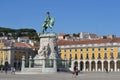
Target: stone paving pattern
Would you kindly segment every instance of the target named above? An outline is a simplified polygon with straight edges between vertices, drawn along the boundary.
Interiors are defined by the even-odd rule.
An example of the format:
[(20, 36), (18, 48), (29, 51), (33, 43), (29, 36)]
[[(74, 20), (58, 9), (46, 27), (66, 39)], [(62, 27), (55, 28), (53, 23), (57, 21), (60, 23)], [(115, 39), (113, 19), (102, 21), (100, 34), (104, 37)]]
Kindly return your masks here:
[(52, 74), (15, 74), (15, 75), (10, 73), (10, 72), (6, 74), (4, 73), (0, 73), (0, 80), (120, 80), (120, 72), (115, 72), (117, 73), (113, 72), (108, 73), (102, 72), (104, 73), (100, 72), (82, 72), (75, 78), (72, 77), (72, 73), (60, 72)]

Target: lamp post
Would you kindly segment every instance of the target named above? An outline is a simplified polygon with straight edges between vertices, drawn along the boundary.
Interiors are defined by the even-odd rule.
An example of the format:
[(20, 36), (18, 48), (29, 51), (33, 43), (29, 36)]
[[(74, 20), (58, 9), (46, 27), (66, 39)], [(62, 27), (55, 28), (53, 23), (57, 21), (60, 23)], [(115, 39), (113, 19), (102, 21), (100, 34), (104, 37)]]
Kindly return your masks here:
[(65, 55), (65, 67), (68, 72), (69, 66), (69, 64), (67, 59)]
[(71, 61), (72, 57), (70, 57), (69, 62), (69, 67), (71, 67)]
[(69, 59), (66, 59), (66, 66), (68, 72), (69, 70), (69, 63), (70, 63)]
[(64, 59), (65, 67), (66, 69), (66, 55)]

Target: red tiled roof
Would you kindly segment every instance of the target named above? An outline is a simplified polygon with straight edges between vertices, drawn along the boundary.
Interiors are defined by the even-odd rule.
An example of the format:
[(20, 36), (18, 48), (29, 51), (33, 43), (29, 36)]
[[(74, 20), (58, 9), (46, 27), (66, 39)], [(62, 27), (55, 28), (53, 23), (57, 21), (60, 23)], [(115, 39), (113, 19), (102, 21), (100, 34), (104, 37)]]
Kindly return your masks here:
[(31, 45), (26, 43), (15, 42), (13, 43), (14, 47), (21, 47), (32, 48), (32, 46)]
[(59, 46), (64, 45), (73, 45), (86, 44), (96, 44), (107, 43), (120, 42), (120, 38), (116, 38), (112, 39), (108, 38), (107, 39), (103, 39), (95, 40), (88, 40), (78, 41), (74, 41), (62, 40), (58, 40), (57, 42)]
[(97, 38), (99, 37), (95, 34), (91, 34), (90, 32), (90, 37), (93, 38)]

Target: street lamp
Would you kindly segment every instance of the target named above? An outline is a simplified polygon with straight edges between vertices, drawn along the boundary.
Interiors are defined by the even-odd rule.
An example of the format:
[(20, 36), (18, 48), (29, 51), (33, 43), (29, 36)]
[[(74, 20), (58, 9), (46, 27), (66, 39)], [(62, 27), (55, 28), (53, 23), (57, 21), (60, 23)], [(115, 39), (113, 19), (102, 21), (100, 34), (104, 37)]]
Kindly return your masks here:
[(66, 54), (64, 59), (65, 69), (66, 67)]
[(68, 69), (69, 67), (69, 62), (67, 58), (66, 59), (66, 54), (65, 56), (65, 68)]
[(69, 62), (69, 67), (71, 67), (71, 61), (72, 57), (70, 57)]

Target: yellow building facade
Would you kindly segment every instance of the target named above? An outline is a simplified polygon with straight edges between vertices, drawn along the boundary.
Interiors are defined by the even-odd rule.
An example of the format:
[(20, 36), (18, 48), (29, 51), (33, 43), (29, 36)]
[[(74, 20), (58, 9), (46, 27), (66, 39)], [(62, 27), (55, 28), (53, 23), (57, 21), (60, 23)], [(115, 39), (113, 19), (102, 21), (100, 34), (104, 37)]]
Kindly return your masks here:
[(28, 66), (29, 56), (33, 56), (32, 57), (35, 55), (33, 50), (31, 46), (29, 44), (17, 42), (11, 42), (7, 40), (6, 41), (4, 40), (5, 41), (1, 41), (0, 46), (0, 65), (5, 65), (5, 62), (8, 62), (9, 64), (9, 66), (13, 66), (17, 69), (15, 70), (20, 70), (22, 62), (22, 57), (25, 56), (26, 65), (24, 66)]
[(4, 64), (7, 60), (10, 64), (11, 61), (10, 60), (10, 53), (11, 55), (10, 47), (4, 45), (4, 43), (0, 43), (0, 65), (4, 65)]
[[(108, 42), (111, 40), (102, 41), (104, 40), (97, 40), (99, 41), (92, 40), (95, 41), (96, 42), (88, 41), (90, 42), (86, 41), (86, 43), (84, 40), (84, 43), (76, 41), (76, 43), (74, 40), (74, 43), (72, 41), (70, 42), (65, 41), (66, 44), (63, 44), (63, 40), (62, 42), (59, 42), (59, 46), (61, 57), (63, 60), (65, 59), (69, 60), (72, 59), (71, 69), (70, 67), (71, 71), (72, 70), (74, 66), (75, 65), (77, 64), (79, 70), (84, 71), (102, 71), (102, 72), (107, 70), (110, 71), (116, 71), (114, 72), (120, 71), (120, 39), (118, 40), (116, 41), (118, 42), (112, 41), (114, 42)], [(71, 44), (72, 42), (73, 44)]]

